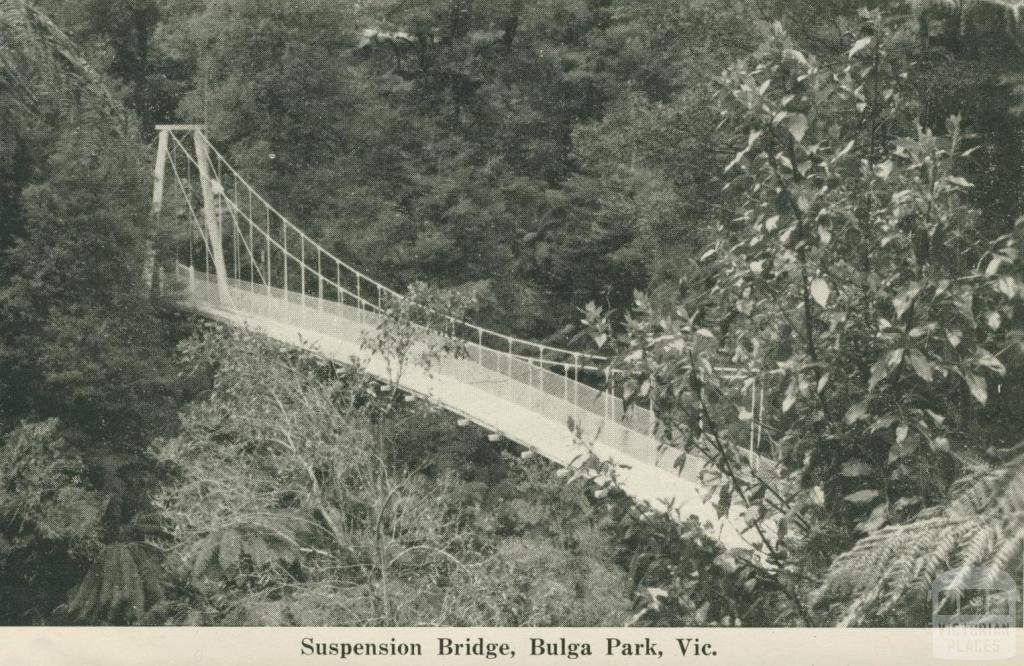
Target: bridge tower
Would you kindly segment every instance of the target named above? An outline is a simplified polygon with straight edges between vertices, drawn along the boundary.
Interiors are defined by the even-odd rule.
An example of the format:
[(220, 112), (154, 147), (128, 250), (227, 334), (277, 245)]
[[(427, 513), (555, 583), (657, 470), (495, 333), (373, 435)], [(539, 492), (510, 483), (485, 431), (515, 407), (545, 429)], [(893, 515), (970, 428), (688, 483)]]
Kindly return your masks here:
[(159, 132), (157, 153), (154, 171), (154, 184), (144, 277), (148, 289), (153, 290), (155, 286), (155, 250), (153, 236), (161, 213), (169, 144), (171, 132), (187, 132), (192, 136), (200, 180), (206, 236), (215, 273), (220, 301), (226, 307), (232, 307), (231, 293), (228, 285), (220, 222), (217, 214), (216, 189), (224, 186), (211, 174), (210, 167), (209, 145), (203, 131), (204, 125), (184, 124), (156, 125)]

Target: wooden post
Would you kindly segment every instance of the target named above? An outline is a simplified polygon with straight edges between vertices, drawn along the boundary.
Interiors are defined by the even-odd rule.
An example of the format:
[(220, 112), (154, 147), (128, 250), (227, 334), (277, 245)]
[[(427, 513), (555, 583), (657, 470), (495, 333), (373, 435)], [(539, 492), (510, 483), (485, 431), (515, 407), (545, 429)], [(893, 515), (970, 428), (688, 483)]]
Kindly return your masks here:
[(609, 369), (606, 366), (605, 371), (606, 379), (603, 391), (603, 417), (605, 421), (609, 421), (609, 407), (610, 373)]
[(218, 222), (215, 196), (209, 168), (209, 147), (201, 130), (196, 129), (193, 134), (203, 199), (204, 219), (213, 261), (221, 307), (234, 308), (227, 280), (227, 276), (222, 239)]
[(161, 213), (169, 140), (169, 130), (163, 128), (159, 134), (156, 161), (154, 169), (154, 183), (149, 227), (147, 231), (145, 260), (143, 269), (144, 281), (147, 291), (152, 296), (154, 291), (156, 255), (155, 248), (155, 236)]
[(579, 383), (579, 353), (574, 353), (574, 392), (573, 399), (575, 420), (577, 424), (579, 424), (580, 418), (580, 412), (578, 395)]
[(546, 369), (544, 363), (544, 347), (540, 347), (539, 358), (539, 372), (540, 376), (539, 385), (540, 398), (542, 403), (542, 408), (545, 401), (544, 390), (544, 374)]
[(758, 419), (756, 404), (758, 388), (756, 378), (751, 382), (751, 418), (749, 438), (748, 463), (752, 463), (754, 458), (756, 434)]
[(265, 278), (266, 288), (267, 312), (269, 313), (271, 309), (272, 285), (272, 263), (271, 230), (269, 209), (265, 206), (266, 228), (266, 274)]

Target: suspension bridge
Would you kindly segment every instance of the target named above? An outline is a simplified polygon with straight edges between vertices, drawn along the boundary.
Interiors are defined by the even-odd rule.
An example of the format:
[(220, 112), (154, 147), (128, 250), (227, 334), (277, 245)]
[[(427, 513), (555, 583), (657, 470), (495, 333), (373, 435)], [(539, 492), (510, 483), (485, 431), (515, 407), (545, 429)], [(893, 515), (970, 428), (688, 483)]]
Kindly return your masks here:
[[(747, 547), (758, 541), (742, 531), (739, 505), (723, 518), (706, 498), (700, 481), (701, 459), (691, 454), (682, 470), (674, 466), (680, 452), (659, 442), (659, 424), (653, 409), (623, 403), (611, 382), (593, 381), (605, 372), (606, 358), (517, 338), (440, 313), (431, 313), (427, 325), (419, 325), (404, 359), (430, 357), (431, 363), (408, 363), (369, 343), (388, 325), (389, 313), (410, 301), (335, 256), (290, 221), (254, 189), (209, 141), (201, 125), (160, 125), (159, 129), (152, 206), (155, 229), (164, 210), (165, 182), (173, 181), (177, 217), (188, 230), (176, 229), (174, 268), (151, 252), (146, 267), (147, 283), (155, 278), (165, 293), (173, 293), (180, 307), (233, 326), (249, 329), (284, 343), (310, 349), (335, 363), (356, 364), (383, 382), (431, 402), (460, 417), (460, 423), (474, 422), (491, 433), (492, 440), (504, 437), (560, 465), (572, 468), (590, 454), (612, 467), (617, 485), (634, 498), (684, 519), (694, 515), (728, 547)], [(751, 410), (763, 410), (763, 392), (750, 388)], [(752, 424), (751, 445), (761, 435)]]

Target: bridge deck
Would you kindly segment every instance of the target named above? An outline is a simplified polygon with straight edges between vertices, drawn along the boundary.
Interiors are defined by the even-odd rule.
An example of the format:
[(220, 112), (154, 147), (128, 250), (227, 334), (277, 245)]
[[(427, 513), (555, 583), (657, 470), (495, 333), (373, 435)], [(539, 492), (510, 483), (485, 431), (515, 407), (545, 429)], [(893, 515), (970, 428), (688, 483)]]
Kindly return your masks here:
[[(375, 335), (381, 315), (372, 311), (245, 281), (229, 280), (231, 304), (222, 303), (213, 276), (177, 265), (175, 269), (182, 307), (235, 326), (242, 326), (288, 344), (308, 348), (338, 363), (358, 363), (370, 374), (430, 400), (565, 467), (588, 450), (575, 439), (567, 424), (571, 416), (596, 457), (615, 465), (618, 483), (629, 495), (662, 511), (671, 504), (681, 517), (693, 516), (710, 525), (725, 546), (746, 547), (749, 541), (737, 532), (732, 521), (719, 519), (713, 506), (702, 501), (698, 462), (690, 461), (680, 474), (672, 466), (677, 453), (660, 446), (658, 441), (630, 424), (620, 400), (575, 381), (564, 374), (537, 367), (527, 359), (506, 358), (486, 348), (468, 343), (463, 358), (443, 354), (427, 367), (413, 362), (404, 363), (400, 373), (380, 354), (371, 353), (362, 343)], [(410, 358), (428, 350), (428, 335), (414, 343)]]

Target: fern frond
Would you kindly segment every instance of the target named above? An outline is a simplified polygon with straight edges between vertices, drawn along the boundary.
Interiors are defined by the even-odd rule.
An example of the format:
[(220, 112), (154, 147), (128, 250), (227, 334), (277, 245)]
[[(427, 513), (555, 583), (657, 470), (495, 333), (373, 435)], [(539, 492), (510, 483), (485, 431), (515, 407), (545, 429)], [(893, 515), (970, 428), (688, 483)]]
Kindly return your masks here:
[(259, 521), (226, 527), (210, 532), (196, 542), (191, 551), (191, 555), (186, 557), (186, 570), (189, 576), (195, 580), (220, 576), (231, 576), (249, 563), (254, 567), (284, 566), (295, 561), (299, 554), (294, 526), (295, 522), (288, 513), (269, 517)]
[(994, 554), (991, 559), (991, 573), (1007, 570), (1011, 563), (1019, 562), (1024, 548), (1024, 516), (1020, 516), (1006, 524), (996, 543), (1001, 544)]
[(226, 529), (222, 533), (218, 551), (218, 561), (221, 567), (224, 571), (240, 568), (241, 549), (240, 544), (241, 538), (238, 529)]
[(972, 474), (953, 486), (954, 497), (940, 511), (930, 510), (911, 523), (889, 526), (863, 539), (833, 562), (825, 582), (818, 591), (817, 598), (849, 598), (849, 610), (840, 622), (846, 624), (857, 624), (872, 616), (884, 616), (916, 593), (927, 590), (940, 574), (948, 570), (958, 570), (950, 587), (957, 590), (964, 585), (971, 571), (981, 570), (986, 579), (993, 580), (1019, 557), (1024, 547), (1024, 455), (1003, 466)]
[(0, 47), (0, 91), (10, 92), (19, 106), (32, 112), (36, 111), (39, 99), (36, 89), (41, 79), (60, 87), (62, 82), (70, 83), (73, 88), (98, 100), (105, 113), (115, 121), (113, 129), (121, 135), (129, 125), (129, 115), (124, 106), (113, 94), (101, 74), (90, 66), (80, 47), (44, 13), (25, 0), (0, 0), (0, 34), (4, 35)]
[(102, 623), (115, 624), (133, 623), (140, 620), (149, 608), (163, 601), (162, 571), (149, 548), (140, 543), (118, 543), (105, 546), (101, 551), (81, 583), (72, 590), (63, 612), (70, 620), (92, 624)]

